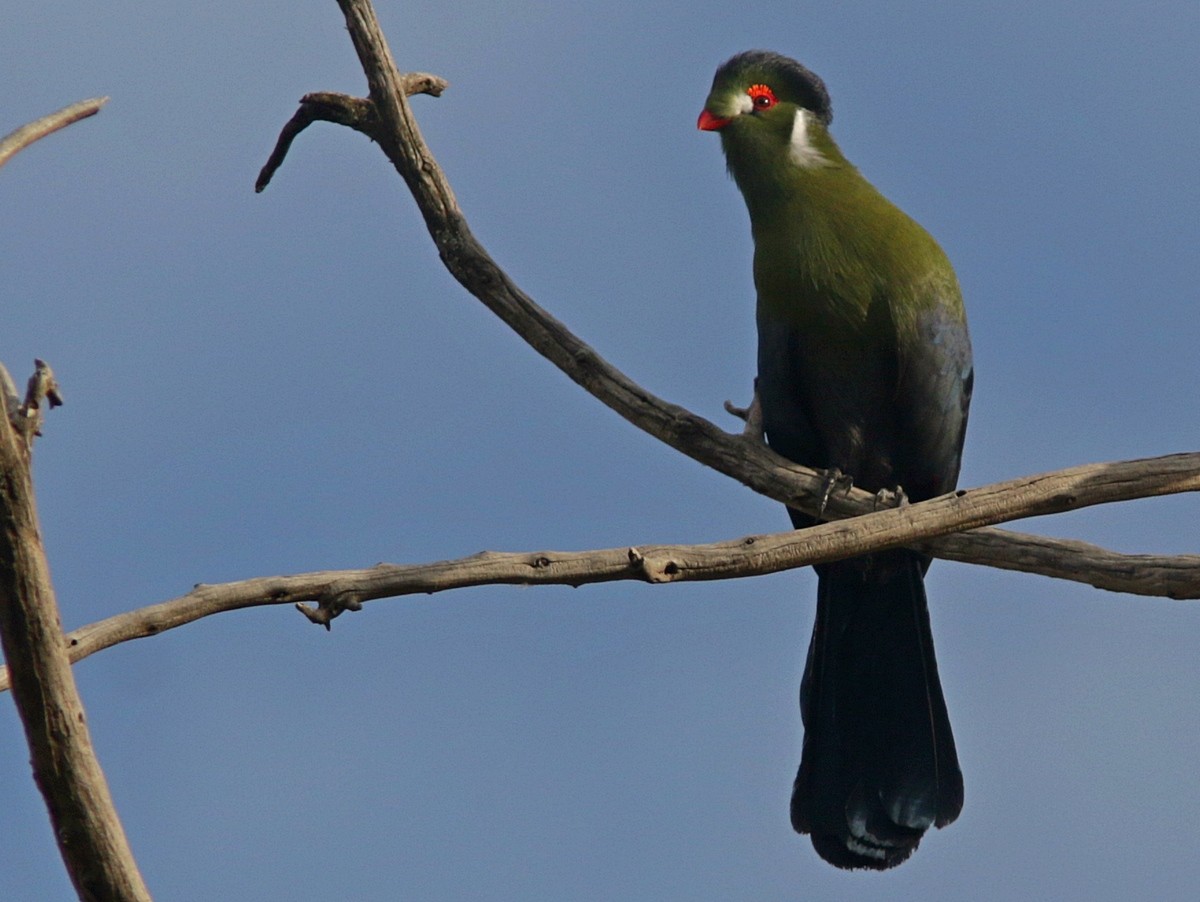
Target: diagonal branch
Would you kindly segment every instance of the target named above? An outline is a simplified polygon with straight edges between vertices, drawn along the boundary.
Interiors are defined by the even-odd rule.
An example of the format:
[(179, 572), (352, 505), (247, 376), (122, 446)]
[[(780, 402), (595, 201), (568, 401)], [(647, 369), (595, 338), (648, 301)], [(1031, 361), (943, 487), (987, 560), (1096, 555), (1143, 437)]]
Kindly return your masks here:
[[(90, 738), (83, 705), (73, 677), (39, 526), (31, 470), (32, 441), (41, 426), (43, 402), (51, 408), (63, 402), (52, 369), (39, 359), (21, 400), (7, 370), (0, 364), (0, 554), (0, 644), (11, 672), (13, 696), (28, 744), (34, 777), (44, 799), (64, 864), (80, 899), (139, 902), (150, 897), (130, 848)], [(97, 112), (108, 98), (97, 98), (70, 106), (22, 127), (0, 141), (0, 164), (40, 138)]]
[(109, 98), (99, 97), (78, 102), (18, 128), (0, 140), (0, 166), (2, 166), (14, 155), (36, 141), (79, 120), (96, 114)]
[(54, 403), (59, 397), (50, 369), (38, 360), (38, 373), (32, 378), (24, 404), (17, 399), (7, 372), (0, 367), (5, 409), (0, 415), (0, 643), (11, 674), (14, 700), (25, 731), (34, 777), (45, 801), (65, 866), (81, 899), (146, 900), (150, 898), (127, 841), (89, 735), (83, 706), (72, 674), (39, 528), (30, 465), (35, 406), (44, 398)]
[[(300, 105), (307, 122), (323, 119), (354, 127), (379, 143), (411, 191), (444, 263), (457, 280), (533, 347), (588, 392), (642, 430), (697, 461), (739, 481), (760, 493), (815, 515), (821, 507), (825, 480), (822, 474), (779, 457), (752, 436), (728, 434), (710, 422), (653, 395), (616, 369), (519, 289), (473, 236), (442, 170), (424, 142), (406, 101), (410, 77), (399, 74), (368, 0), (338, 0), (370, 86), (370, 101), (330, 94), (308, 95)], [(1144, 558), (1099, 557), (1085, 544), (1033, 538), (991, 529), (964, 535), (948, 535), (921, 542), (922, 549), (938, 557), (1078, 579), (1082, 568), (1100, 566), (1101, 571), (1082, 580), (1122, 591), (1139, 591), (1129, 586), (1142, 585)], [(831, 498), (823, 513), (828, 518), (854, 517), (876, 510), (877, 500), (868, 493), (854, 489)], [(261, 191), (284, 157), (284, 136), (257, 184)], [(1187, 488), (1170, 488), (1163, 491), (1194, 491), (1192, 484)], [(1167, 472), (1165, 480), (1172, 484), (1176, 476)], [(1157, 575), (1148, 584), (1161, 585)]]

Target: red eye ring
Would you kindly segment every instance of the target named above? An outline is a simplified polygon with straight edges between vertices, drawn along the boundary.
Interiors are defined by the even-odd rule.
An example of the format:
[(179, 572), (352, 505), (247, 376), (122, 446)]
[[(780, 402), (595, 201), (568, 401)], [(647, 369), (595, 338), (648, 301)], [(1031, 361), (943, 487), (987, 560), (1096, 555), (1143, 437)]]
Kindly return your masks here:
[(770, 109), (778, 102), (776, 96), (771, 88), (764, 84), (754, 84), (747, 89), (747, 94), (751, 99), (754, 111)]

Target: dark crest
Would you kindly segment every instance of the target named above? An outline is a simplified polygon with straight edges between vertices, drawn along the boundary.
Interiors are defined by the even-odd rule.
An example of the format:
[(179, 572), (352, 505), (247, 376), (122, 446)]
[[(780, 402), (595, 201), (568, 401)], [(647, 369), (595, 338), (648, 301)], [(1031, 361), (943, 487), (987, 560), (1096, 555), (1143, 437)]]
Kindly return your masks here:
[(729, 79), (750, 77), (768, 83), (773, 82), (775, 88), (792, 100), (815, 115), (827, 126), (832, 122), (832, 108), (829, 93), (822, 79), (797, 61), (772, 51), (752, 50), (734, 55), (718, 69), (714, 78), (714, 86)]

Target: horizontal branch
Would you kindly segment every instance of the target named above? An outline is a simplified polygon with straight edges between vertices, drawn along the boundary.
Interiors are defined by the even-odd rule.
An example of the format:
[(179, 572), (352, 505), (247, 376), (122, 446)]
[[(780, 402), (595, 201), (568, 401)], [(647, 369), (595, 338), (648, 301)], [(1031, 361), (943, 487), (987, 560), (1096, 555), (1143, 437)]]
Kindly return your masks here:
[[(67, 634), (71, 662), (125, 641), (155, 635), (212, 614), (264, 605), (295, 604), (313, 621), (326, 626), (344, 610), (358, 610), (365, 601), (496, 584), (579, 586), (592, 583), (631, 580), (659, 583), (727, 579), (766, 574), (902, 545), (923, 546), (932, 535), (942, 555), (977, 564), (992, 551), (998, 531), (989, 529), (946, 535), (971, 524), (1044, 514), (1171, 490), (1182, 491), (1200, 488), (1200, 455), (1178, 455), (1151, 460), (1089, 465), (954, 493), (927, 501), (794, 531), (699, 545), (652, 545), (572, 552), (481, 553), (464, 559), (412, 565), (381, 564), (368, 569), (318, 572), (200, 586), (178, 598), (111, 617)], [(999, 562), (1000, 567), (1038, 572), (1117, 591), (1182, 599), (1200, 598), (1200, 556), (1120, 555), (1092, 545), (1005, 532), (1002, 543), (1020, 552)], [(7, 673), (0, 671), (0, 690), (7, 688)]]

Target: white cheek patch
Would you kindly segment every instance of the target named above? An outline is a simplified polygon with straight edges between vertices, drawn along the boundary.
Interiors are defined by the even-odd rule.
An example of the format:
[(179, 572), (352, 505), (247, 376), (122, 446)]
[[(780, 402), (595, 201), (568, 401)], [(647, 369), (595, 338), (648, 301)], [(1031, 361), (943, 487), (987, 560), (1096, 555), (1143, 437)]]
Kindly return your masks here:
[(809, 120), (810, 114), (805, 109), (798, 109), (795, 116), (790, 141), (790, 154), (792, 161), (802, 168), (814, 168), (829, 164), (827, 158), (811, 143), (809, 135)]
[(735, 109), (735, 115), (744, 115), (752, 112), (754, 108), (753, 99), (747, 94), (743, 93), (736, 96)]

